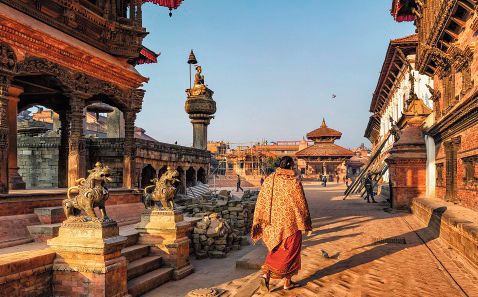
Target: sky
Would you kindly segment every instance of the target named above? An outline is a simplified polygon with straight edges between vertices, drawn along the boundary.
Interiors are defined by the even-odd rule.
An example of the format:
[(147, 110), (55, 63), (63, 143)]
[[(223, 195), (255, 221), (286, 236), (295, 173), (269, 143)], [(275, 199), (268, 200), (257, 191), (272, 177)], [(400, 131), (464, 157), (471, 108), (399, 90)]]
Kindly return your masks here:
[(343, 132), (342, 139), (336, 143), (351, 148), (368, 142), (363, 136), (370, 115), (368, 111), (388, 45), (390, 40), (415, 33), (411, 23), (395, 23), (389, 12), (392, 1), (376, 0), (300, 0), (184, 0), (183, 4), (169, 18), (168, 9), (147, 3), (143, 7), (143, 25), (150, 34), (144, 39), (144, 46), (161, 53), (157, 64), (142, 65), (137, 67), (138, 71), (151, 80), (143, 87), (146, 91), (142, 111), (138, 116), (136, 125), (145, 129), (147, 134), (161, 142), (174, 143), (187, 146), (192, 146), (192, 126), (184, 108), (186, 97), (185, 90), (189, 85), (189, 66), (187, 62), (189, 51), (193, 48), (205, 76), (205, 82), (213, 91), (218, 110), (208, 129), (208, 139), (246, 145), (257, 141), (301, 140), (308, 132), (318, 128), (324, 117), (329, 127)]

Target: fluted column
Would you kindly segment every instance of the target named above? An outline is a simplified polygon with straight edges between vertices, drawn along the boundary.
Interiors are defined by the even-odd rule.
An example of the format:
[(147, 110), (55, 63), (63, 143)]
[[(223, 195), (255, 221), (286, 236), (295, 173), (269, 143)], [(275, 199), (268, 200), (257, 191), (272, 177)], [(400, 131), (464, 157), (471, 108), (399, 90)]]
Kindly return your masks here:
[(9, 80), (7, 76), (2, 75), (0, 78), (0, 193), (7, 193), (9, 188), (8, 167), (8, 143), (9, 141), (8, 136), (9, 132), (8, 121), (8, 92)]
[(124, 154), (123, 175), (123, 187), (128, 188), (133, 188), (135, 184), (135, 159), (136, 151), (134, 137), (134, 131), (136, 116), (136, 111), (128, 110), (123, 113), (124, 117), (125, 127)]
[(81, 94), (73, 93), (70, 98), (70, 111), (69, 115), (70, 121), (70, 125), (68, 143), (69, 150), (68, 151), (68, 186), (72, 186), (76, 185), (76, 180), (82, 177), (85, 177), (86, 171), (85, 143), (83, 127), (85, 101), (85, 97)]
[(19, 96), (24, 92), (23, 88), (15, 86), (9, 86), (8, 91), (8, 114), (9, 136), (8, 162), (9, 172), (9, 188), (14, 190), (19, 189), (25, 189), (26, 185), (19, 173), (17, 158), (17, 120), (18, 108)]

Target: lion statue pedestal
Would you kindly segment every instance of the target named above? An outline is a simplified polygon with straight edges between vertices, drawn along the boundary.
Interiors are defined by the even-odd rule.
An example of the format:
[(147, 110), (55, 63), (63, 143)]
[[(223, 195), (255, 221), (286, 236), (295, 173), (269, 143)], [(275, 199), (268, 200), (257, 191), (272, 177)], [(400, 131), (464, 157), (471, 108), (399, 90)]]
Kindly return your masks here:
[(190, 224), (184, 220), (183, 214), (177, 210), (172, 210), (146, 209), (141, 216), (141, 221), (136, 225), (136, 229), (139, 233), (138, 244), (149, 245), (151, 248), (151, 253), (161, 256), (166, 264), (174, 269), (173, 276), (175, 280), (181, 279), (192, 273), (194, 269), (190, 263), (189, 258), (189, 249), (190, 241), (188, 234), (190, 228)]
[(119, 228), (116, 222), (110, 220), (106, 221), (86, 221), (82, 217), (65, 220), (59, 229), (59, 236), (49, 240), (48, 245), (57, 255), (53, 264), (53, 289), (54, 295), (82, 296), (127, 296), (127, 259), (121, 255), (121, 250), (126, 242), (127, 238), (119, 235)]
[[(78, 185), (69, 188), (67, 198), (62, 202), (67, 219), (60, 226), (58, 236), (47, 241), (48, 246), (57, 253), (53, 266), (53, 292), (55, 296), (112, 296), (119, 297), (128, 295), (127, 288), (127, 259), (121, 255), (121, 250), (126, 243), (127, 238), (119, 235), (119, 228), (116, 222), (107, 217), (105, 203), (108, 198), (108, 190), (106, 185), (110, 178), (110, 169), (102, 164), (97, 162), (94, 169), (90, 170), (88, 177), (77, 180)], [(102, 215), (99, 219), (94, 211), (95, 206), (99, 208)]]

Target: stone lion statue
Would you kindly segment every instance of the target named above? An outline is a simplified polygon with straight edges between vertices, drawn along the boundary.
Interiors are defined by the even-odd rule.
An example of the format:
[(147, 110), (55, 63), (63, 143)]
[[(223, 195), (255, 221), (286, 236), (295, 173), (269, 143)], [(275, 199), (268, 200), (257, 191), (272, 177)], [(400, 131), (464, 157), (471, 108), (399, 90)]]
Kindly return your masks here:
[(111, 181), (110, 174), (111, 172), (109, 167), (99, 162), (95, 164), (95, 168), (88, 171), (89, 174), (87, 178), (81, 178), (75, 181), (79, 185), (68, 188), (67, 195), (67, 199), (63, 200), (63, 207), (67, 219), (71, 217), (79, 217), (82, 211), (86, 212), (86, 217), (92, 220), (99, 220), (94, 210), (95, 206), (100, 209), (102, 216), (102, 220), (109, 220), (105, 207), (105, 202), (109, 197), (109, 193), (106, 184)]
[(158, 179), (156, 178), (151, 181), (155, 184), (144, 188), (143, 201), (145, 208), (149, 208), (158, 209), (157, 202), (161, 203), (163, 209), (168, 210), (174, 210), (174, 198), (177, 190), (177, 186), (180, 182), (179, 177), (180, 175), (178, 171), (169, 167), (168, 167), (166, 172)]

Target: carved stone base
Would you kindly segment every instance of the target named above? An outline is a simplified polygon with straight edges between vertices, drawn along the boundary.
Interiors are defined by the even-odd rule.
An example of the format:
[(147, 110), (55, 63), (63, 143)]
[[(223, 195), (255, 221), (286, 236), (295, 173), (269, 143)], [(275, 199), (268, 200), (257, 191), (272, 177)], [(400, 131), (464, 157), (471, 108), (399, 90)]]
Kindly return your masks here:
[(48, 240), (48, 244), (57, 254), (53, 267), (53, 291), (55, 296), (113, 296), (118, 297), (127, 296), (127, 259), (121, 255), (121, 250), (126, 241), (126, 237), (120, 236), (117, 223), (111, 220), (106, 222), (94, 221), (86, 222), (81, 218), (71, 218), (63, 222), (60, 228), (58, 237)]
[(166, 264), (175, 269), (173, 275), (176, 280), (181, 279), (192, 273), (193, 269), (189, 261), (189, 247), (190, 241), (188, 237), (188, 233), (190, 229), (190, 224), (184, 220), (183, 215), (180, 211), (156, 210), (145, 210), (141, 217), (141, 222), (136, 225), (139, 235), (138, 244), (150, 245), (152, 254), (156, 254), (161, 256)]
[(26, 184), (23, 180), (21, 176), (19, 175), (18, 170), (20, 168), (10, 168), (9, 171), (9, 189), (12, 190), (17, 190), (26, 189)]

